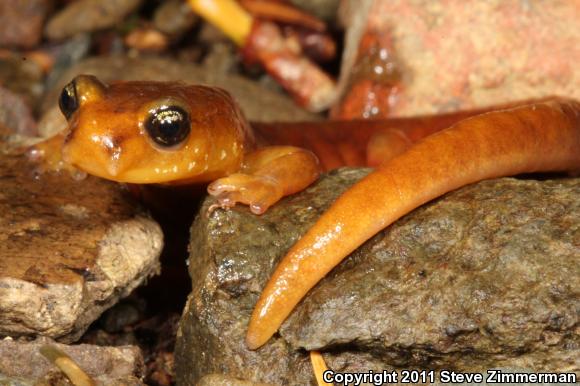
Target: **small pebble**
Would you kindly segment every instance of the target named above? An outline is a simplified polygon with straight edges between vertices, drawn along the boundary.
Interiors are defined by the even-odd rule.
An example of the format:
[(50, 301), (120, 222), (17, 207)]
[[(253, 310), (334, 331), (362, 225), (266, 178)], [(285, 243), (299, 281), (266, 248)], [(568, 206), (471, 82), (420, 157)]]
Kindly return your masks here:
[(179, 0), (170, 0), (168, 1), (164, 1), (155, 11), (153, 18), (153, 24), (156, 29), (174, 39), (176, 39), (182, 36), (198, 22), (199, 18), (192, 10), (190, 6), (185, 1)]
[(136, 10), (141, 5), (141, 0), (78, 0), (68, 4), (64, 9), (52, 16), (45, 28), (45, 36), (51, 40), (62, 40), (82, 32), (91, 32), (116, 26), (123, 21), (128, 14)]
[(167, 36), (155, 29), (151, 28), (141, 28), (131, 31), (124, 39), (126, 45), (131, 48), (144, 52), (161, 52), (167, 49), (169, 42)]
[(31, 48), (37, 45), (41, 39), (44, 20), (47, 12), (50, 7), (51, 0), (21, 0), (13, 1), (5, 0), (0, 2), (0, 47), (27, 48)]

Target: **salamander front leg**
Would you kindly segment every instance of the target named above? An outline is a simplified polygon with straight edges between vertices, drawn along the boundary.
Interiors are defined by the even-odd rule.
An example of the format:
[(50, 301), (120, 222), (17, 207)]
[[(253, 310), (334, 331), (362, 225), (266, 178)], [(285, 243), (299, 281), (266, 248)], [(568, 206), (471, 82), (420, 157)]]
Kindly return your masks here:
[(274, 146), (259, 149), (249, 154), (246, 158), (240, 173), (233, 174), (215, 181), (208, 186), (208, 193), (218, 198), (218, 203), (209, 210), (213, 210), (217, 207), (226, 208), (232, 207), (237, 203), (249, 205), (251, 211), (256, 214), (262, 214), (271, 206), (285, 196), (301, 191), (317, 179), (321, 171), (317, 157), (309, 151), (295, 147), (285, 146)]

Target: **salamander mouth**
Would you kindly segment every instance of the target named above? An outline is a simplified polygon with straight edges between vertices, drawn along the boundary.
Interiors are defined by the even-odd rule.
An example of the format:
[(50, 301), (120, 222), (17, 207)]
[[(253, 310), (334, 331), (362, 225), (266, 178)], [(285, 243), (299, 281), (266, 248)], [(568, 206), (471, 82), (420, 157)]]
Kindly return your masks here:
[(88, 150), (86, 145), (81, 149), (73, 142), (64, 145), (62, 151), (62, 157), (64, 161), (81, 170), (89, 174), (112, 181), (127, 183), (142, 184), (162, 184), (186, 181), (203, 182), (208, 182), (213, 180), (214, 176), (206, 175), (206, 173), (188, 173), (178, 166), (174, 165), (152, 167), (148, 165), (144, 166), (138, 166), (132, 163), (131, 157), (123, 157), (123, 148), (119, 147), (112, 151), (106, 150), (109, 147), (96, 146), (93, 142), (90, 147), (93, 151)]
[(83, 171), (96, 176), (110, 180), (119, 181), (119, 177), (128, 166), (122, 156), (122, 147), (110, 144), (104, 145), (93, 140), (86, 143), (77, 143), (75, 136), (65, 141), (62, 150), (62, 159), (66, 162)]

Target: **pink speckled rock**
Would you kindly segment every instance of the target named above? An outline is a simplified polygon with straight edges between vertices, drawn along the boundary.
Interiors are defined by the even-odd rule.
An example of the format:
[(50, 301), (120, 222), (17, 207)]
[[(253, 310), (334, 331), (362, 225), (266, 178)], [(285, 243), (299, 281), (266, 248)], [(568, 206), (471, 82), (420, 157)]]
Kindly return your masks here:
[(350, 78), (360, 42), (366, 34), (380, 32), (392, 34), (394, 54), (400, 69), (402, 85), (398, 91), (396, 101), (384, 101), (385, 106), (377, 106), (388, 111), (390, 116), (404, 116), (464, 109), (556, 94), (580, 98), (580, 69), (575, 65), (580, 59), (580, 0), (562, 0), (544, 1), (497, 0), (470, 2), (458, 0), (366, 0), (346, 1), (341, 5), (352, 10), (344, 65), (341, 81), (346, 93), (352, 86)]

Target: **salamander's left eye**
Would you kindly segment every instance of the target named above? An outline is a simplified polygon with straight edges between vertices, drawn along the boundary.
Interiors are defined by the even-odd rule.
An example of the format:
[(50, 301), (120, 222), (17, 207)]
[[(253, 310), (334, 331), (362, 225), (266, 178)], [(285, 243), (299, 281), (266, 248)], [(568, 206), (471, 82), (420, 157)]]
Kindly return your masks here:
[(164, 106), (151, 112), (144, 122), (145, 129), (153, 141), (163, 147), (171, 147), (182, 143), (188, 136), (190, 132), (190, 121), (189, 114), (183, 108), (176, 106)]

